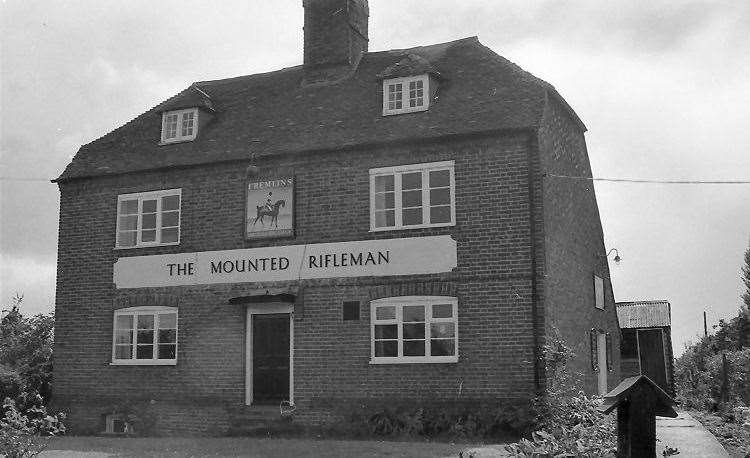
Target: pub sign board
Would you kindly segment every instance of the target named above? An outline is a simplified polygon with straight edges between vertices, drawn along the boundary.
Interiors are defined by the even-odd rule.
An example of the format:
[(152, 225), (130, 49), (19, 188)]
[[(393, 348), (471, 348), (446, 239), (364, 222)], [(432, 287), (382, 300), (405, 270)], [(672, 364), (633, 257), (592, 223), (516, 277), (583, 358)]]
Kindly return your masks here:
[(247, 239), (284, 237), (294, 235), (294, 180), (292, 176), (284, 176), (253, 179), (248, 182), (246, 190), (246, 214), (245, 235)]
[(113, 281), (117, 288), (159, 287), (225, 283), (246, 283), (371, 276), (389, 276), (439, 273), (452, 271), (457, 265), (457, 243), (450, 235), (422, 237), (368, 240), (300, 245), (277, 246), (231, 250), (120, 257), (113, 266)]

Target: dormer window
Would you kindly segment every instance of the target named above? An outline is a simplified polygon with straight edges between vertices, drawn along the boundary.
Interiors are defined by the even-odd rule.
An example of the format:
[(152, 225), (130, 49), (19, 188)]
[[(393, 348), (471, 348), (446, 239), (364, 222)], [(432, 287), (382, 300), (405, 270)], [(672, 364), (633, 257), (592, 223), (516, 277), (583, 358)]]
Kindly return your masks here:
[(198, 123), (198, 108), (190, 108), (181, 110), (167, 111), (163, 113), (163, 117), (161, 143), (169, 143), (185, 141), (191, 141), (196, 138)]
[(391, 115), (421, 111), (426, 111), (429, 106), (429, 79), (428, 75), (424, 75), (387, 79), (383, 80), (383, 115)]

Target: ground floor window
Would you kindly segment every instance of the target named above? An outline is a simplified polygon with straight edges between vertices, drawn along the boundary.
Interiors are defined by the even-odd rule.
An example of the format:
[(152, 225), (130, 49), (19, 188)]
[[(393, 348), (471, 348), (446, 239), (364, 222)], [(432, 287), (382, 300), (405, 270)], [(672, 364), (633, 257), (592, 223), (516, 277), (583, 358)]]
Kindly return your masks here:
[(176, 364), (177, 346), (177, 309), (173, 307), (133, 307), (116, 310), (114, 314), (114, 325), (112, 359), (113, 364)]
[(457, 301), (456, 297), (438, 296), (404, 296), (379, 299), (371, 302), (371, 363), (456, 362), (458, 357), (458, 336)]

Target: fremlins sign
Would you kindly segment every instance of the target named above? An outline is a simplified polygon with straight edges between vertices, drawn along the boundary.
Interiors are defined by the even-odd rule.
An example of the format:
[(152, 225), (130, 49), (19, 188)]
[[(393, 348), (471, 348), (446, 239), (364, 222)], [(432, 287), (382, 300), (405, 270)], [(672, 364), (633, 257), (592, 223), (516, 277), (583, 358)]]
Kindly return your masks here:
[(294, 179), (290, 176), (284, 177), (256, 179), (248, 182), (246, 193), (246, 227), (245, 234), (247, 239), (262, 238), (270, 238), (292, 236), (294, 232), (294, 191)]

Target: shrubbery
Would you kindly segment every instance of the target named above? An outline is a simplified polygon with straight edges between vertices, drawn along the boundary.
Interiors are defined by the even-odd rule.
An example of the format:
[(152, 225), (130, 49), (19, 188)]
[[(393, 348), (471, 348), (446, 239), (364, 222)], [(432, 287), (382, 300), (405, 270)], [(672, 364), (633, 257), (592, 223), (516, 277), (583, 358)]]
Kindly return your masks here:
[(19, 312), (23, 296), (16, 295), (8, 312), (0, 321), (0, 398), (3, 402), (0, 414), (0, 453), (9, 458), (34, 456), (43, 450), (46, 445), (46, 438), (64, 433), (65, 429), (62, 423), (63, 414), (51, 415), (47, 413), (45, 405), (49, 400), (51, 393), (52, 366), (51, 361), (54, 319), (54, 315), (37, 315), (28, 319)]
[(707, 411), (715, 411), (720, 409), (722, 384), (724, 373), (722, 361), (722, 354), (726, 355), (729, 368), (727, 375), (728, 406), (737, 405), (750, 406), (750, 310), (744, 305), (739, 311), (737, 316), (728, 321), (720, 320), (713, 335), (706, 336), (698, 342), (687, 347), (684, 352), (675, 362), (675, 376), (678, 400), (687, 407)]
[(587, 396), (581, 388), (580, 377), (567, 369), (567, 362), (575, 356), (558, 336), (543, 352), (547, 374), (547, 390), (545, 395), (528, 402), (518, 402), (498, 401), (497, 405), (471, 408), (437, 409), (422, 407), (391, 409), (386, 408), (374, 409), (364, 406), (349, 414), (340, 432), (351, 435), (378, 436), (415, 436), (431, 438), (470, 439), (492, 439), (523, 436), (528, 437), (505, 447), (515, 456), (533, 456), (537, 457), (570, 456), (594, 457), (613, 456), (616, 451), (616, 435), (614, 419), (599, 412), (600, 399)]
[[(19, 310), (24, 297), (17, 295), (13, 300), (8, 312), (0, 321), (0, 391), (0, 400), (6, 396), (14, 397), (20, 391), (38, 392), (43, 398), (45, 402), (49, 401), (51, 393), (52, 367), (52, 354), (54, 319), (54, 314), (45, 315), (39, 314), (32, 317), (24, 317)], [(19, 377), (22, 383), (21, 391), (15, 386)]]
[(4, 454), (6, 458), (21, 458), (32, 457), (44, 450), (50, 437), (64, 433), (65, 428), (62, 422), (64, 414), (51, 415), (47, 413), (42, 397), (37, 393), (29, 394), (23, 393), (17, 399), (5, 398), (2, 407), (3, 416), (0, 420), (0, 453)]
[(601, 402), (600, 398), (588, 396), (583, 392), (579, 374), (571, 373), (568, 369), (568, 362), (576, 356), (559, 336), (555, 336), (544, 349), (544, 358), (547, 377), (547, 388), (545, 394), (536, 400), (536, 410), (539, 414), (536, 429), (532, 432), (530, 440), (525, 438), (513, 444), (506, 445), (506, 450), (515, 456), (551, 457), (562, 456), (595, 457), (615, 456), (617, 438), (614, 417), (602, 415), (597, 409)]
[(0, 399), (4, 399), (7, 397), (14, 398), (20, 395), (23, 390), (24, 382), (18, 372), (10, 368), (0, 365)]
[[(707, 411), (715, 411), (720, 409), (723, 372), (722, 354), (703, 353), (700, 344), (687, 349), (677, 362), (676, 367), (677, 397), (681, 404), (688, 408)], [(750, 347), (745, 349), (725, 352), (729, 368), (728, 374), (728, 405), (741, 405), (750, 406)]]
[(466, 407), (452, 409), (415, 407), (411, 408), (404, 407), (396, 409), (387, 408), (369, 409), (365, 407), (349, 415), (346, 423), (349, 434), (371, 436), (415, 436), (429, 438), (467, 439), (474, 438), (496, 438), (510, 435), (517, 436), (529, 432), (536, 419), (532, 404), (506, 401), (498, 401), (494, 406)]

